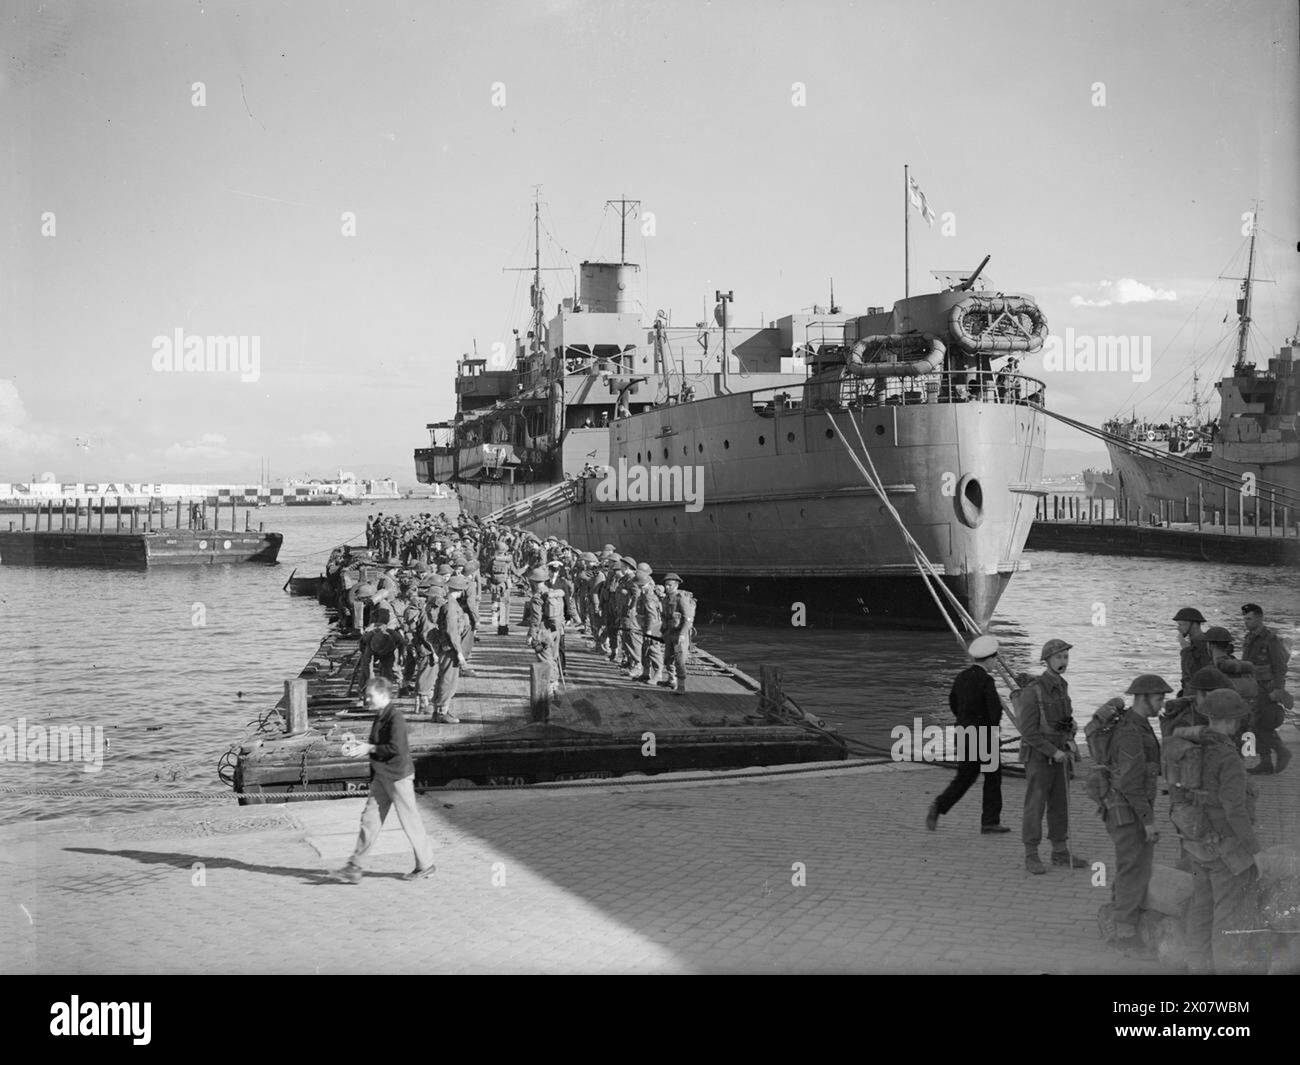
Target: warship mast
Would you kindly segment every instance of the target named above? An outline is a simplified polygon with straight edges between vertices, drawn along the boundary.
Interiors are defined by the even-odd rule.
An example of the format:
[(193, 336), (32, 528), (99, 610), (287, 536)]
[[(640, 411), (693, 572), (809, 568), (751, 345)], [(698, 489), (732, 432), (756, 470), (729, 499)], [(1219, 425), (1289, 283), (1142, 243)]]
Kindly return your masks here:
[(1258, 202), (1251, 217), (1251, 226), (1247, 273), (1242, 280), (1242, 294), (1237, 303), (1239, 319), (1236, 361), (1234, 367), (1234, 374), (1239, 376), (1246, 372), (1248, 335), (1251, 321), (1251, 306), (1254, 256), (1258, 221)]

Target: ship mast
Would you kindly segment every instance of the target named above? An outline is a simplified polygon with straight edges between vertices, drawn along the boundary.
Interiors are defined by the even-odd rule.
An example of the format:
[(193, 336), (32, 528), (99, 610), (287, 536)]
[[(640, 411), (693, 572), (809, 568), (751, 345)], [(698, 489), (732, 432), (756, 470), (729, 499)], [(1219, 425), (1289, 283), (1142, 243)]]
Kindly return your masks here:
[(1243, 372), (1246, 364), (1248, 337), (1251, 320), (1251, 304), (1256, 235), (1258, 226), (1258, 202), (1251, 217), (1251, 226), (1247, 273), (1242, 280), (1242, 294), (1237, 303), (1239, 318), (1236, 363), (1234, 367), (1234, 374), (1239, 375)]
[(628, 200), (625, 196), (617, 200), (606, 200), (606, 206), (618, 205), (620, 217), (620, 265), (627, 265), (626, 254), (626, 221), (629, 216), (639, 210), (641, 200)]

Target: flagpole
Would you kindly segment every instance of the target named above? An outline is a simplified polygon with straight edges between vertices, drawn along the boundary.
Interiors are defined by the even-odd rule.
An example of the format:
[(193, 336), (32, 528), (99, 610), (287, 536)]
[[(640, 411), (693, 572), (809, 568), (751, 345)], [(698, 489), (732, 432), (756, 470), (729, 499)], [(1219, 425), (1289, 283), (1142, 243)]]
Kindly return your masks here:
[(908, 164), (904, 165), (904, 211), (905, 233), (905, 298), (909, 298), (910, 292), (910, 227), (909, 196), (910, 190), (908, 172)]

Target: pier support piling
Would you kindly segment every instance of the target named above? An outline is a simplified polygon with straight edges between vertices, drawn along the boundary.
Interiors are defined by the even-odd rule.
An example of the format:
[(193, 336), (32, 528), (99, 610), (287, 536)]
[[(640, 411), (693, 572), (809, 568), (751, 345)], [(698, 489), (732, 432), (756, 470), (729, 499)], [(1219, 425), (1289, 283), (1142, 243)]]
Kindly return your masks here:
[(549, 673), (545, 664), (538, 662), (530, 665), (530, 704), (533, 722), (544, 722), (548, 720), (549, 714)]
[(290, 736), (305, 733), (308, 728), (307, 706), (308, 702), (307, 681), (303, 678), (295, 678), (285, 681), (285, 734)]

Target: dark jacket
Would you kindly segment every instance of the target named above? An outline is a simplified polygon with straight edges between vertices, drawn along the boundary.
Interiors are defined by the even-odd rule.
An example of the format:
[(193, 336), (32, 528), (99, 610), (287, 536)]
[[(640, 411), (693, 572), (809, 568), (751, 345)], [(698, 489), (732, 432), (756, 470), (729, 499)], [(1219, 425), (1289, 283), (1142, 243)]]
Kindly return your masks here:
[[(1261, 849), (1254, 830), (1251, 788), (1245, 774), (1244, 762), (1233, 738), (1208, 731), (1203, 738), (1202, 786), (1206, 794), (1205, 804), (1211, 825), (1220, 838), (1211, 855), (1221, 858), (1233, 874), (1242, 872), (1253, 863), (1253, 857)], [(1187, 846), (1193, 857), (1202, 857), (1192, 845)]]
[(995, 726), (1000, 724), (1003, 708), (992, 676), (982, 667), (977, 664), (972, 664), (956, 676), (949, 694), (949, 706), (955, 717), (958, 725)]
[(1148, 719), (1130, 707), (1117, 726), (1112, 742), (1114, 765), (1112, 773), (1112, 785), (1119, 801), (1112, 809), (1111, 815), (1117, 824), (1131, 824), (1135, 820), (1143, 825), (1154, 824), (1153, 806), (1156, 794), (1161, 754), (1160, 746)]
[(1186, 691), (1191, 677), (1195, 672), (1204, 667), (1213, 664), (1212, 654), (1203, 634), (1194, 634), (1189, 636), (1189, 646), (1180, 650), (1181, 682), (1182, 691)]
[(407, 726), (403, 713), (391, 702), (387, 707), (377, 713), (370, 732), (369, 741), (374, 747), (370, 754), (371, 778), (382, 777), (389, 780), (397, 780), (414, 774), (414, 766), (410, 751)]
[(1271, 691), (1285, 688), (1288, 657), (1279, 637), (1268, 626), (1261, 626), (1256, 631), (1247, 633), (1242, 645), (1242, 660), (1253, 665), (1261, 702), (1265, 700)]

